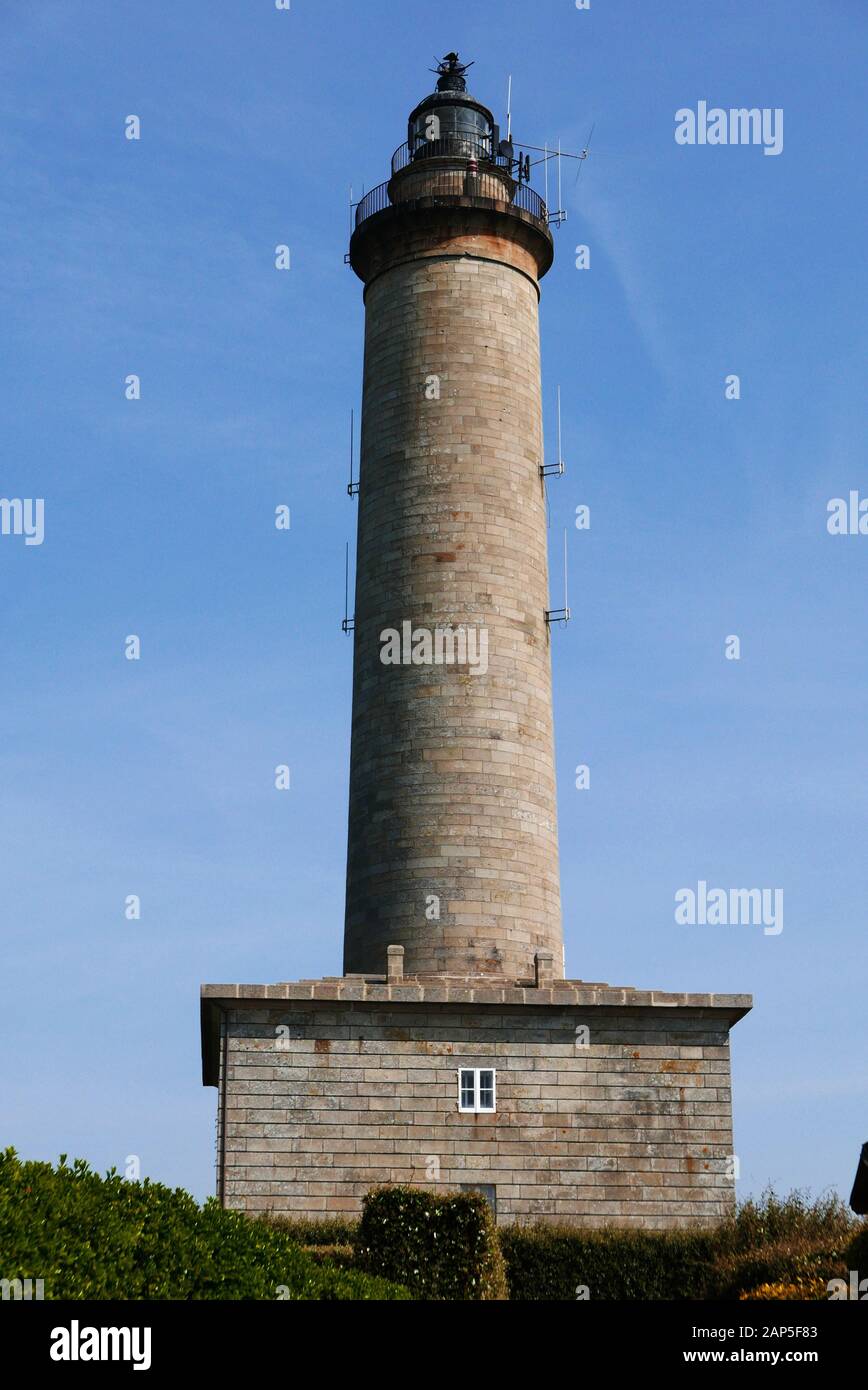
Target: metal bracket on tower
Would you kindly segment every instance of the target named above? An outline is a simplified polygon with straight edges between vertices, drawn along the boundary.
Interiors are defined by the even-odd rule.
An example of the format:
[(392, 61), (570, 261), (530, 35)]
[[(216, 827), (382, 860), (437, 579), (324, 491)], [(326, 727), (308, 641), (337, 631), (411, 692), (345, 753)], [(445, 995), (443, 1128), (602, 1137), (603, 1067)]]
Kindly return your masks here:
[(349, 481), (347, 487), (347, 493), (352, 498), (359, 495), (359, 480), (353, 481), (354, 449), (354, 412), (351, 408), (350, 448), (349, 461)]
[(558, 622), (568, 623), (571, 617), (571, 613), (568, 603), (567, 551), (567, 531), (564, 527), (564, 608), (545, 610), (545, 620), (548, 627)]
[(346, 541), (345, 548), (345, 612), (341, 627), (344, 633), (354, 632), (355, 628), (355, 618), (348, 615), (348, 580), (349, 558), (349, 543)]
[(562, 453), (561, 414), (561, 407), (560, 386), (557, 390), (557, 440), (558, 444), (557, 453), (558, 460), (556, 464), (540, 464), (540, 473), (541, 477), (556, 476), (561, 476), (565, 473), (566, 465)]

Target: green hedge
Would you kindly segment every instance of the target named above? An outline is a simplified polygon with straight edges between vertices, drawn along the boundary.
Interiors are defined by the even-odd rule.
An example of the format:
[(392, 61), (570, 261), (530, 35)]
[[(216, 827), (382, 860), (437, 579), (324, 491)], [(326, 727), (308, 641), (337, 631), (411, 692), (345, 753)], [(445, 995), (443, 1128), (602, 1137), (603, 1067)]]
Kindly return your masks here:
[(284, 1233), (237, 1212), (223, 1211), (213, 1198), (201, 1208), (188, 1193), (149, 1182), (128, 1182), (112, 1171), (103, 1179), (81, 1159), (68, 1166), (63, 1156), (56, 1171), (49, 1163), (21, 1162), (11, 1148), (0, 1154), (0, 1279), (43, 1279), (46, 1299), (188, 1300), (193, 1299), (407, 1299), (407, 1290), (355, 1271), (316, 1262)]
[(708, 1296), (723, 1299), (736, 1299), (762, 1286), (783, 1285), (813, 1286), (822, 1283), (825, 1287), (831, 1279), (845, 1275), (844, 1246), (836, 1243), (810, 1245), (796, 1240), (788, 1240), (732, 1256), (720, 1256), (714, 1268)]
[(356, 1265), (355, 1249), (352, 1245), (342, 1244), (322, 1245), (302, 1247), (307, 1255), (316, 1263), (321, 1264), (325, 1263), (335, 1267), (355, 1269)]
[(506, 1263), (510, 1299), (515, 1300), (620, 1300), (701, 1299), (706, 1297), (711, 1275), (715, 1244), (713, 1235), (693, 1232), (651, 1233), (609, 1228), (597, 1231), (553, 1226), (512, 1227), (501, 1229), (500, 1241)]
[(491, 1210), (485, 1198), (478, 1193), (436, 1194), (408, 1186), (378, 1187), (366, 1195), (356, 1238), (356, 1262), (359, 1268), (407, 1286), (417, 1298), (432, 1300), (490, 1300), (507, 1298), (503, 1261)]
[(321, 1220), (314, 1218), (304, 1218), (276, 1213), (267, 1213), (261, 1219), (275, 1229), (280, 1231), (302, 1247), (337, 1246), (354, 1245), (359, 1224), (357, 1219), (327, 1217)]
[(844, 1274), (847, 1249), (856, 1226), (852, 1212), (838, 1196), (829, 1193), (813, 1199), (798, 1190), (782, 1199), (767, 1190), (759, 1200), (751, 1199), (741, 1204), (735, 1216), (718, 1228), (714, 1275), (708, 1296), (734, 1300), (760, 1287), (789, 1285), (816, 1287)]
[[(736, 1299), (761, 1286), (796, 1285), (813, 1286), (844, 1274), (856, 1222), (841, 1198), (827, 1195), (812, 1200), (798, 1191), (783, 1199), (768, 1191), (758, 1200), (745, 1201), (733, 1218), (706, 1232), (672, 1231), (653, 1233), (612, 1228), (595, 1231), (553, 1226), (509, 1227), (500, 1231), (511, 1300), (576, 1300), (584, 1288), (590, 1300), (601, 1299)], [(868, 1250), (862, 1258), (868, 1275)]]
[(508, 1296), (515, 1300), (576, 1300), (587, 1287), (589, 1299), (685, 1299), (795, 1296), (800, 1290), (815, 1289), (853, 1269), (868, 1278), (868, 1223), (857, 1222), (839, 1198), (775, 1197), (773, 1193), (743, 1204), (731, 1220), (710, 1231), (643, 1232), (611, 1228), (597, 1231), (545, 1226), (504, 1228), (497, 1234), (488, 1204), (479, 1193), (436, 1195), (418, 1188), (384, 1187), (367, 1194), (360, 1224), (348, 1219), (306, 1220), (276, 1216), (258, 1220), (221, 1209), (213, 1199), (201, 1207), (186, 1192), (157, 1184), (128, 1182), (112, 1171), (102, 1179), (80, 1159), (71, 1164), (24, 1163), (9, 1149), (0, 1155), (0, 1279), (42, 1279), (47, 1299), (409, 1299), (496, 1299)]
[(763, 1247), (794, 1243), (804, 1248), (817, 1247), (844, 1247), (850, 1243), (859, 1224), (847, 1204), (835, 1193), (826, 1193), (814, 1198), (798, 1190), (781, 1199), (771, 1190), (767, 1189), (759, 1199), (749, 1199), (740, 1204), (735, 1215), (716, 1229), (721, 1250), (731, 1253), (754, 1251)]

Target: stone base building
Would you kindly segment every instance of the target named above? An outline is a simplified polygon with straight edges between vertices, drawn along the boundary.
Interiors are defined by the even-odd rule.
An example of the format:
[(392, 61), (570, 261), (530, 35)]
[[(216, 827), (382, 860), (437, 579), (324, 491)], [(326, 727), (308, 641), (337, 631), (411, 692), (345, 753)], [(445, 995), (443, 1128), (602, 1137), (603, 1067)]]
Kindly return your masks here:
[[(400, 957), (394, 952), (394, 980), (353, 977), (266, 986), (205, 985), (202, 1000), (204, 1081), (220, 1090), (218, 1190), (225, 1205), (248, 1211), (276, 1210), (314, 1217), (359, 1213), (363, 1193), (379, 1182), (409, 1183), (438, 1190), (482, 1189), (493, 1203), (499, 1223), (542, 1221), (596, 1227), (608, 1222), (651, 1229), (714, 1224), (732, 1212), (733, 1190), (729, 1030), (751, 1005), (746, 996), (669, 994), (546, 979), (544, 961), (540, 983), (517, 987), (399, 979)], [(474, 1077), (473, 1108), (461, 1109), (461, 1075)], [(489, 1093), (480, 1095), (477, 1076), (493, 1072)]]

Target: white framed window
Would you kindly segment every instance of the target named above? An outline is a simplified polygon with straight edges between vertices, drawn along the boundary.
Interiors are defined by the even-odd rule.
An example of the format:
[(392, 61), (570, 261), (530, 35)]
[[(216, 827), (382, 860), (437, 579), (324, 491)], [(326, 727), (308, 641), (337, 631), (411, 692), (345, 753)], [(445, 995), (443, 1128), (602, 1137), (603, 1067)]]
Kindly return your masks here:
[(466, 1113), (490, 1113), (496, 1110), (496, 1074), (494, 1068), (460, 1068), (458, 1075), (458, 1095), (459, 1111)]

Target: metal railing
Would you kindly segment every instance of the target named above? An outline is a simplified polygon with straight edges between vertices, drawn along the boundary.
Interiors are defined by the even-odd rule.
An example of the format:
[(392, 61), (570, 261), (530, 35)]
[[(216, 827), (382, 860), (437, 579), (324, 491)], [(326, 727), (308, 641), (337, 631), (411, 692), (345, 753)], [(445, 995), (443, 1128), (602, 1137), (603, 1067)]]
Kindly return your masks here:
[[(449, 204), (456, 198), (468, 196), (479, 196), (473, 193), (473, 175), (464, 170), (437, 172), (436, 191), (419, 196), (428, 205)], [(355, 224), (356, 229), (370, 217), (389, 208), (403, 205), (400, 201), (393, 203), (389, 196), (389, 180), (370, 190), (356, 205)], [(544, 199), (528, 184), (515, 184), (508, 205), (523, 210), (545, 225), (548, 223), (548, 212)], [(420, 199), (412, 199), (403, 204), (408, 206)]]
[(500, 168), (506, 168), (510, 162), (506, 157), (493, 150), (492, 136), (469, 131), (465, 133), (450, 133), (432, 141), (422, 137), (412, 142), (406, 142), (394, 152), (391, 163), (392, 173), (397, 173), (412, 164), (427, 158), (473, 158), (493, 164)]
[(513, 206), (520, 208), (544, 223), (548, 224), (548, 212), (546, 204), (543, 199), (533, 188), (526, 184), (518, 184), (515, 188), (511, 202)]
[(389, 181), (377, 186), (364, 195), (356, 206), (355, 225), (357, 227), (368, 218), (392, 206), (388, 193)]

